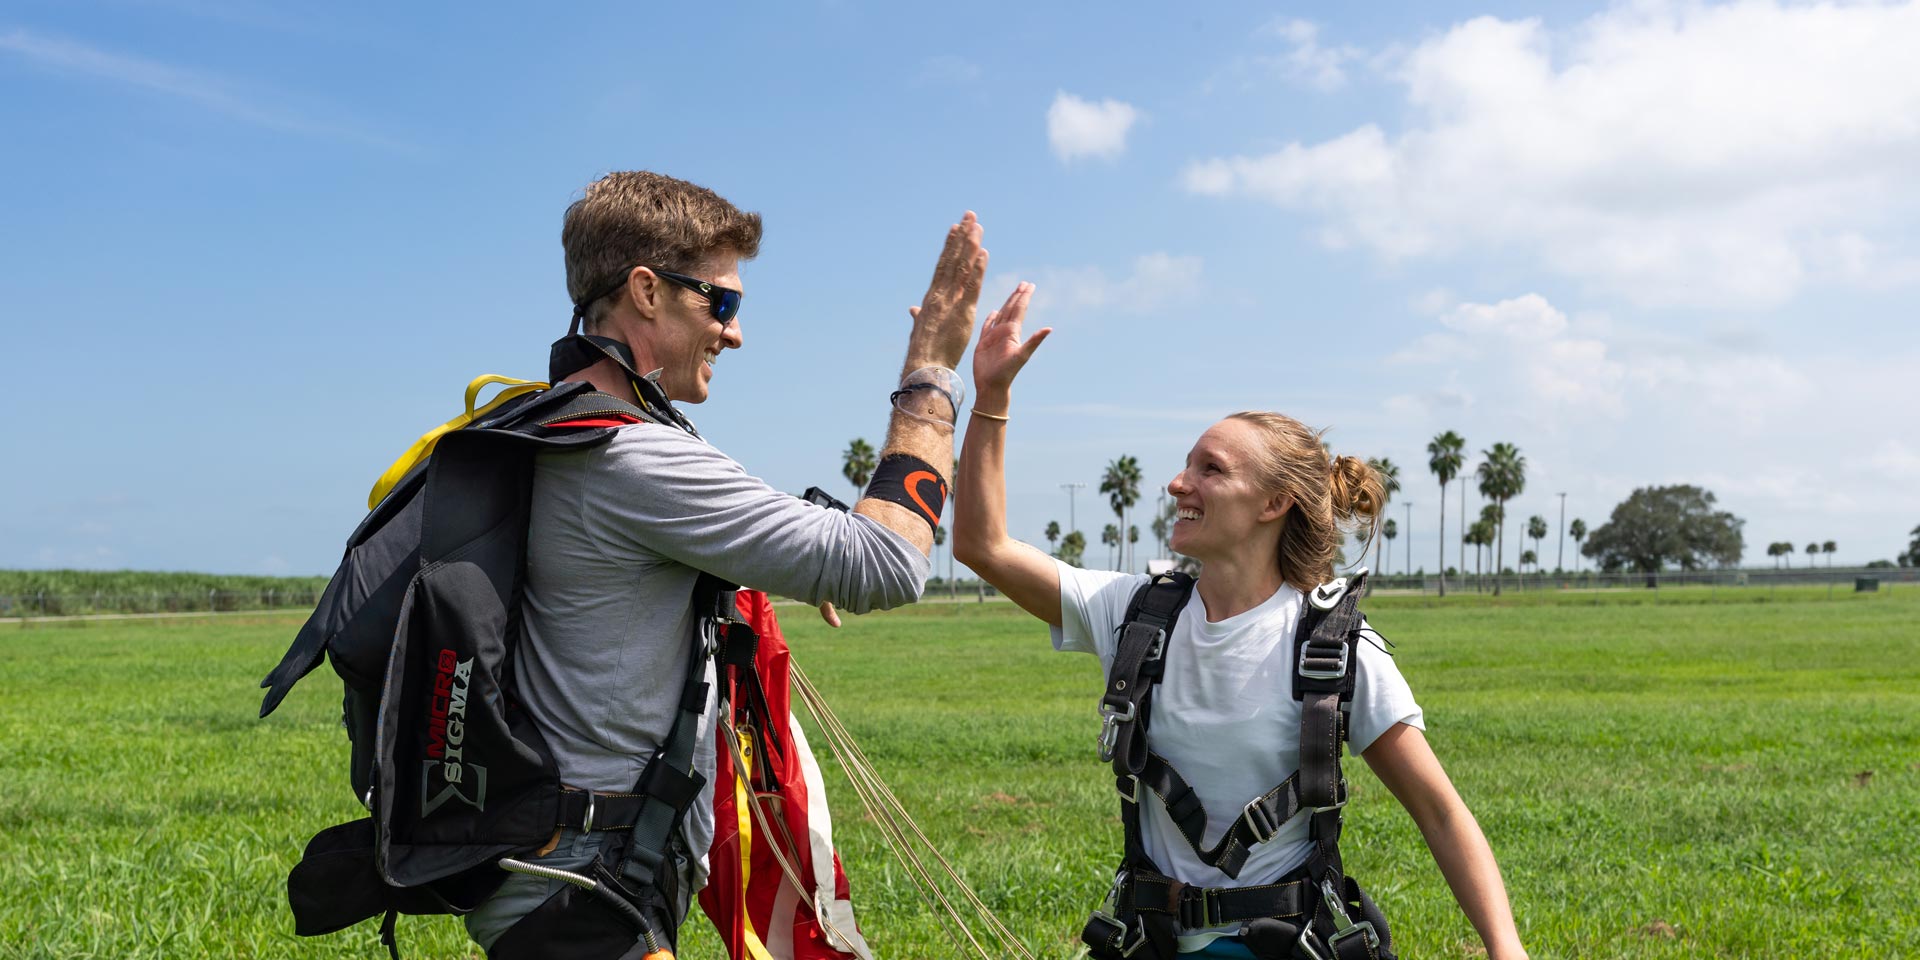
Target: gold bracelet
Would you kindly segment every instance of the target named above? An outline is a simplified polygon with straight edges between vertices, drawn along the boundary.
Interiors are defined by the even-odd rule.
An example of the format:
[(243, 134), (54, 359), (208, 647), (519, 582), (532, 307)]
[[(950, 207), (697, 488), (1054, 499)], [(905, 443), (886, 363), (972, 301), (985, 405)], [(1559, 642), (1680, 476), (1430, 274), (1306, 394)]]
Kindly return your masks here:
[(972, 414), (983, 418), (1004, 423), (1010, 421), (1010, 417), (1005, 415), (1000, 415), (988, 413), (980, 410), (976, 407), (971, 409)]

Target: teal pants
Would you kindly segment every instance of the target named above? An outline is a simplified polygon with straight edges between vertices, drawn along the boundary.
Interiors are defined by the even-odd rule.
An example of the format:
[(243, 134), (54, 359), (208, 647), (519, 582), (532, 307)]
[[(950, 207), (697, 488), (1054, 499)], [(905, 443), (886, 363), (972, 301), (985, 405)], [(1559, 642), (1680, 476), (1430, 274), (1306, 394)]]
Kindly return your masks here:
[(1195, 960), (1255, 960), (1255, 956), (1238, 937), (1221, 937), (1212, 941), (1200, 951), (1179, 954), (1180, 958), (1195, 958)]

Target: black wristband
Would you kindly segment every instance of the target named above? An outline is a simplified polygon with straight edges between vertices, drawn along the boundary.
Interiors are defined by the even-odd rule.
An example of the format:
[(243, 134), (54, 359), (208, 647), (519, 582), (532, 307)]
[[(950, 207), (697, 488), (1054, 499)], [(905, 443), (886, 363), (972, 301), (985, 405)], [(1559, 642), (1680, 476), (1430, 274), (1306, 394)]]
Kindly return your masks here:
[(898, 504), (914, 512), (928, 523), (930, 530), (939, 526), (948, 490), (947, 483), (931, 465), (920, 459), (906, 454), (893, 454), (882, 458), (864, 495)]

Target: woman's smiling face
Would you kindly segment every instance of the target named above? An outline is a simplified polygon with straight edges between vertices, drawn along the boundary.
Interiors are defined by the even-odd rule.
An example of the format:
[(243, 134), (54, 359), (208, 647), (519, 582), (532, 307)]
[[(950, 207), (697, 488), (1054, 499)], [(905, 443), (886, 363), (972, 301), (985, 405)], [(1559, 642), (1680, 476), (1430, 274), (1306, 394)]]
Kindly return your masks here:
[(1185, 466), (1166, 487), (1176, 506), (1176, 519), (1169, 541), (1174, 551), (1203, 561), (1221, 556), (1246, 543), (1261, 523), (1276, 520), (1286, 512), (1284, 499), (1263, 489), (1259, 479), (1258, 458), (1259, 428), (1240, 420), (1226, 419), (1209, 428), (1189, 451)]

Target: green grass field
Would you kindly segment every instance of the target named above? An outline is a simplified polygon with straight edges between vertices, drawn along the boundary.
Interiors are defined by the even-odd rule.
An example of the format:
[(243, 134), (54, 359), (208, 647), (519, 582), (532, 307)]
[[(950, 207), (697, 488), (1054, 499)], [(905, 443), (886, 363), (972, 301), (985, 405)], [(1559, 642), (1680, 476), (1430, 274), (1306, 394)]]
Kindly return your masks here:
[[(1476, 598), (1379, 597), (1368, 605), (1425, 707), (1431, 739), (1488, 834), (1505, 871), (1523, 935), (1535, 957), (1776, 957), (1838, 953), (1920, 955), (1920, 590), (1857, 596), (1784, 588), (1771, 597), (1734, 591)], [(358, 811), (344, 784), (345, 741), (337, 725), (337, 682), (323, 669), (268, 721), (256, 721), (258, 679), (277, 660), (298, 620), (262, 618), (4, 628), (0, 644), (0, 957), (384, 957), (373, 924), (311, 942), (291, 936), (283, 878), (309, 834)], [(805, 608), (783, 609), (795, 653), (902, 798), (1005, 920), (1043, 957), (1071, 957), (1080, 923), (1105, 890), (1120, 843), (1111, 780), (1094, 756), (1096, 661), (1052, 653), (1040, 627), (1004, 605), (958, 603), (865, 617), (830, 632)], [(1390, 915), (1403, 957), (1467, 957), (1476, 944), (1406, 815), (1355, 760), (1348, 863)], [(835, 790), (840, 838), (864, 931), (883, 958), (959, 957), (845, 789)], [(476, 957), (451, 918), (403, 920), (402, 947), (408, 957)], [(716, 943), (695, 917), (681, 955), (712, 960)]]

